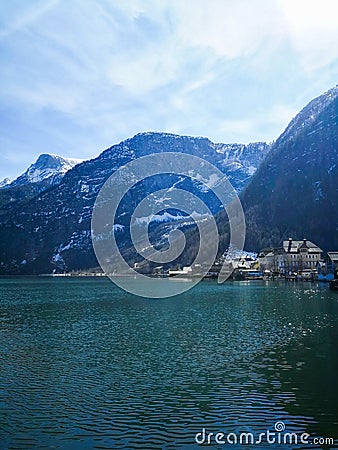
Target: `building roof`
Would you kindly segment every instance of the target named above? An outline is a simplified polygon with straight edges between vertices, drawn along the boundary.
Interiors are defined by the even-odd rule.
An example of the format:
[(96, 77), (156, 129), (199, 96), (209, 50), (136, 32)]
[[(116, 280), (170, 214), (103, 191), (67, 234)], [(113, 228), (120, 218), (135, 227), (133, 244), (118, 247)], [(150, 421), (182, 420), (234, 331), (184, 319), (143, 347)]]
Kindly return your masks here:
[(334, 251), (332, 252), (328, 252), (327, 254), (329, 258), (333, 261), (338, 262), (338, 251)]
[(283, 248), (286, 253), (299, 253), (300, 249), (305, 248), (307, 248), (309, 253), (322, 253), (322, 249), (321, 249), (311, 241), (305, 239), (301, 240), (294, 240), (290, 238), (289, 240), (283, 241)]
[(243, 260), (233, 260), (232, 263), (233, 269), (250, 269), (251, 267), (251, 265), (249, 261)]
[(270, 251), (261, 251), (258, 256), (259, 258), (272, 257), (274, 256), (274, 251), (272, 250), (268, 250)]
[(259, 253), (266, 254), (270, 253), (270, 252), (274, 251), (274, 247), (266, 247), (262, 249), (261, 249)]

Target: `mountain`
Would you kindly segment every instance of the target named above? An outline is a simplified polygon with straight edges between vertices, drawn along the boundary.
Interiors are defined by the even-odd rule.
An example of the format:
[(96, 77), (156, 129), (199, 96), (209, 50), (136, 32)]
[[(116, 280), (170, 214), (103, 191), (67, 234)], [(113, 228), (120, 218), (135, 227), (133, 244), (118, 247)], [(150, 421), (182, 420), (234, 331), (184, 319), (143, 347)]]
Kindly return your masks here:
[(279, 245), (283, 239), (293, 238), (298, 239), (308, 238), (326, 251), (338, 249), (338, 109), (338, 85), (310, 102), (291, 122), (283, 133), (272, 146), (271, 151), (242, 193), (242, 201), (246, 215), (247, 229), (246, 249), (255, 250), (272, 245)]
[(65, 158), (57, 155), (49, 154), (41, 154), (35, 163), (30, 166), (25, 173), (24, 173), (11, 183), (11, 187), (25, 185), (31, 183), (38, 183), (45, 182), (45, 184), (51, 186), (59, 183), (67, 171), (68, 171), (76, 165), (84, 161), (80, 159)]
[(0, 183), (0, 188), (7, 186), (11, 183), (11, 180), (8, 178), (3, 179)]
[(65, 173), (71, 169), (77, 164), (83, 161), (79, 159), (64, 158), (57, 155), (43, 154), (38, 157), (36, 162), (30, 166), (25, 172), (12, 182), (7, 177), (0, 185), (0, 215), (7, 213), (8, 207), (13, 207), (14, 204), (24, 202), (34, 197), (41, 192), (60, 183)]
[[(291, 122), (279, 138), (270, 146), (261, 142), (247, 145), (233, 144), (216, 144), (205, 138), (196, 138), (165, 133), (141, 133), (107, 149), (96, 158), (77, 165), (67, 172), (58, 184), (50, 187), (19, 202), (10, 202), (0, 212), (0, 273), (36, 273), (77, 269), (97, 266), (90, 239), (90, 223), (94, 202), (101, 187), (113, 172), (128, 162), (145, 155), (162, 152), (182, 152), (206, 159), (227, 174), (242, 199), (247, 225), (246, 249), (256, 251), (265, 246), (278, 245), (286, 238), (302, 239), (306, 238), (316, 243), (324, 250), (338, 250), (338, 168), (337, 164), (338, 142), (337, 130), (338, 88), (335, 87), (309, 103)], [(114, 233), (122, 251), (130, 263), (137, 262), (130, 240), (128, 229), (131, 215), (139, 201), (153, 191), (174, 185), (199, 195), (215, 215), (221, 236), (221, 248), (225, 249), (229, 231), (226, 215), (219, 211), (220, 206), (212, 195), (197, 182), (175, 175), (164, 175), (143, 180), (125, 196), (125, 201), (117, 213), (117, 223)], [(186, 232), (188, 247), (181, 262), (186, 262), (198, 244), (198, 238), (188, 218), (180, 216), (177, 211), (164, 211), (156, 216), (156, 223), (150, 228), (151, 242), (162, 244), (171, 229), (180, 227)], [(39, 183), (30, 183), (24, 186), (33, 186)]]
[[(50, 272), (54, 270), (67, 270), (97, 266), (97, 262), (92, 249), (90, 233), (90, 225), (92, 210), (97, 194), (104, 183), (113, 172), (128, 162), (145, 155), (163, 152), (181, 152), (201, 157), (216, 165), (222, 172), (226, 173), (238, 191), (243, 189), (269, 151), (269, 146), (263, 142), (246, 145), (238, 144), (216, 144), (207, 139), (163, 133), (149, 133), (139, 134), (107, 149), (96, 158), (75, 166), (65, 174), (59, 184), (52, 186), (23, 202), (7, 203), (5, 211), (0, 217), (0, 273), (33, 273)], [(211, 194), (198, 183), (173, 175), (164, 175), (146, 179), (126, 197), (126, 201), (118, 214), (118, 239), (125, 251), (130, 253), (130, 237), (126, 231), (132, 213), (139, 200), (155, 190), (174, 185), (199, 194), (202, 199), (209, 204), (212, 211), (216, 213), (220, 206)], [(173, 221), (185, 219), (177, 217), (177, 211), (169, 211), (166, 217)], [(131, 262), (135, 255), (129, 254)]]

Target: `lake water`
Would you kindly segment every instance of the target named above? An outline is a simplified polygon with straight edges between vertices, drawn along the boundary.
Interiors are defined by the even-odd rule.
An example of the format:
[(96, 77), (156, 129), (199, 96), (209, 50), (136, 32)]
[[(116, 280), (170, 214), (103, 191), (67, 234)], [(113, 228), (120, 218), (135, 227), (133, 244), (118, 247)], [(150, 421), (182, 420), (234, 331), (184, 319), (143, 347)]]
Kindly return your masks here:
[[(136, 297), (122, 291), (107, 279), (53, 278), (0, 279), (0, 449), (52, 449), (160, 448), (171, 449), (199, 448), (194, 436), (201, 431), (230, 433), (274, 431), (276, 421), (283, 421), (287, 431), (325, 437), (338, 438), (338, 293), (329, 291), (327, 286), (302, 283), (230, 282), (220, 285), (214, 282), (203, 282), (183, 295), (166, 299), (149, 299)], [(265, 444), (243, 448), (294, 448), (290, 445)], [(303, 445), (296, 448), (322, 448), (315, 445)]]

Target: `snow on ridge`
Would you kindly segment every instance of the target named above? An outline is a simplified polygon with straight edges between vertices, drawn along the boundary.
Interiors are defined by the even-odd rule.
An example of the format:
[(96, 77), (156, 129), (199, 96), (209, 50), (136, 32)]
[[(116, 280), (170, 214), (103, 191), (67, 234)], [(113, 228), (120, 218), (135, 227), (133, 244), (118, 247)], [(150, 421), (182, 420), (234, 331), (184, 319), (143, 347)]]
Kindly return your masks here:
[(50, 154), (41, 154), (38, 158), (35, 163), (31, 164), (27, 170), (15, 180), (11, 184), (12, 186), (30, 183), (35, 183), (48, 180), (53, 184), (59, 182), (66, 173), (76, 165), (84, 161), (83, 159), (69, 158), (65, 158), (58, 155)]
[(11, 182), (12, 181), (8, 178), (4, 178), (0, 183), (0, 188), (8, 186)]
[(167, 222), (176, 221), (189, 219), (189, 217), (193, 218), (194, 220), (198, 220), (205, 219), (207, 215), (194, 211), (188, 216), (186, 215), (184, 216), (180, 214), (176, 215), (174, 215), (168, 212), (164, 212), (163, 214), (152, 214), (148, 216), (136, 218), (134, 223), (137, 225), (147, 225), (151, 222), (158, 222), (156, 223)]

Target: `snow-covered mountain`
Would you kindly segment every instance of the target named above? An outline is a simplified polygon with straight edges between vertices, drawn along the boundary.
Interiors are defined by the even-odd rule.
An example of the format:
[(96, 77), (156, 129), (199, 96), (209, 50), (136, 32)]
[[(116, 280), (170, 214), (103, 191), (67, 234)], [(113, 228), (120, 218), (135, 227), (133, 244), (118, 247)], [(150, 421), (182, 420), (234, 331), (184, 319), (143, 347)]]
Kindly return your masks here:
[(11, 180), (8, 178), (3, 179), (0, 183), (0, 188), (7, 186), (11, 183)]
[(84, 161), (80, 159), (66, 158), (52, 154), (41, 154), (38, 158), (36, 162), (31, 165), (26, 171), (11, 183), (11, 187), (20, 186), (31, 183), (37, 183), (44, 182), (50, 186), (53, 185), (58, 184), (66, 173), (76, 165)]
[[(300, 239), (305, 237), (319, 244), (325, 250), (338, 248), (338, 217), (337, 213), (338, 195), (338, 166), (337, 162), (338, 136), (337, 118), (338, 104), (338, 88), (336, 87), (311, 102), (293, 119), (282, 135), (270, 146), (264, 143), (245, 144), (215, 144), (208, 139), (162, 133), (141, 133), (107, 149), (96, 158), (77, 165), (66, 173), (59, 171), (62, 175), (61, 181), (45, 190), (35, 189), (42, 184), (31, 180), (42, 179), (44, 172), (49, 180), (50, 170), (44, 171), (45, 167), (31, 168), (14, 183), (30, 180), (27, 185), (10, 187), (0, 190), (0, 202), (2, 193), (7, 192), (12, 196), (14, 189), (30, 188), (30, 197), (18, 202), (8, 201), (5, 208), (0, 209), (0, 273), (38, 273), (56, 270), (70, 270), (98, 266), (92, 247), (90, 225), (94, 202), (102, 186), (112, 173), (128, 162), (151, 153), (172, 152), (191, 154), (208, 160), (226, 174), (242, 198), (247, 224), (247, 249), (257, 250), (266, 245), (278, 245), (279, 241), (290, 236)], [(167, 174), (146, 179), (126, 194), (124, 204), (117, 210), (116, 238), (126, 259), (132, 264), (136, 261), (131, 243), (128, 224), (136, 205), (151, 192), (168, 187), (167, 183), (198, 195), (215, 214), (219, 207), (210, 192), (201, 189), (200, 185), (186, 178)], [(151, 231), (155, 246), (166, 234), (169, 227), (176, 227), (184, 218), (178, 216), (176, 212), (162, 210), (164, 216), (158, 218)], [(221, 212), (216, 217), (221, 237), (221, 245), (226, 244), (228, 233), (226, 215)], [(199, 242), (192, 229), (187, 235), (190, 245), (183, 257), (182, 264), (187, 261), (187, 255)], [(170, 216), (172, 221), (164, 220)]]
[[(97, 194), (104, 183), (114, 171), (130, 161), (143, 156), (155, 153), (170, 152), (186, 153), (206, 159), (226, 174), (237, 191), (241, 191), (269, 151), (269, 145), (264, 143), (244, 144), (215, 144), (206, 138), (176, 135), (167, 133), (148, 132), (139, 134), (107, 149), (96, 158), (77, 165), (67, 172), (60, 182), (40, 192), (34, 191), (30, 198), (13, 203), (7, 199), (6, 207), (0, 210), (0, 272), (9, 273), (36, 273), (56, 270), (67, 270), (96, 266), (97, 262), (93, 252), (90, 234), (90, 224), (93, 207)], [(126, 195), (126, 200), (117, 215), (118, 238), (122, 246), (129, 252), (130, 246), (129, 224), (131, 215), (139, 201), (153, 191), (173, 186), (190, 191), (199, 196), (209, 207), (212, 212), (217, 212), (220, 206), (211, 192), (201, 188), (200, 184), (180, 176), (164, 174), (146, 179), (134, 190)], [(15, 181), (14, 185), (8, 192), (13, 193), (14, 188), (20, 188), (16, 184), (30, 180), (25, 186), (33, 187), (42, 184), (31, 181), (41, 179), (42, 174), (50, 174), (50, 166), (44, 172), (45, 166), (39, 161), (38, 167), (31, 166), (25, 174)], [(167, 211), (165, 218), (171, 217), (177, 226), (177, 212)], [(159, 217), (158, 225), (170, 226), (170, 222)], [(156, 242), (165, 232), (159, 233), (155, 230), (154, 238)], [(131, 250), (128, 258), (132, 262), (135, 256)]]

